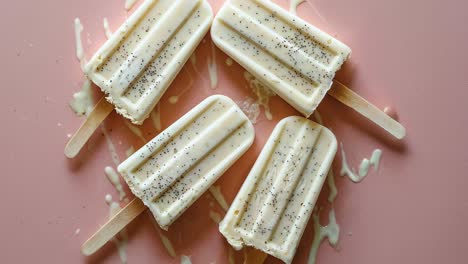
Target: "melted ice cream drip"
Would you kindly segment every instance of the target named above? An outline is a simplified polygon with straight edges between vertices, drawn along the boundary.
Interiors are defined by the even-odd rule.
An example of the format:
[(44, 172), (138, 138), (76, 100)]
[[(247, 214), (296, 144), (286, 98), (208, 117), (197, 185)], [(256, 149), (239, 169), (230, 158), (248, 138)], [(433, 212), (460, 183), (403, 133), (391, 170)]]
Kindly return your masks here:
[(272, 114), (270, 110), (269, 102), (270, 98), (271, 97), (276, 95), (272, 90), (266, 87), (262, 84), (252, 75), (249, 72), (245, 71), (244, 73), (244, 77), (253, 93), (255, 95), (256, 103), (264, 108), (266, 118), (269, 120), (272, 120)]
[(105, 173), (108, 179), (119, 193), (119, 198), (121, 202), (126, 196), (125, 192), (122, 185), (120, 181), (120, 177), (116, 171), (111, 167), (107, 166), (109, 167), (105, 167)]
[(370, 159), (369, 161), (366, 157), (363, 159), (360, 165), (359, 172), (355, 173), (352, 168), (350, 168), (346, 159), (346, 157), (343, 145), (341, 142), (342, 165), (342, 168), (340, 173), (341, 177), (347, 175), (352, 181), (357, 183), (363, 180), (367, 175), (369, 171), (371, 165), (373, 166), (375, 170), (377, 170), (379, 165), (382, 153), (383, 152), (379, 149), (374, 150)]
[(313, 217), (314, 231), (314, 239), (310, 251), (309, 255), (308, 264), (315, 264), (318, 250), (321, 243), (327, 237), (331, 246), (336, 247), (339, 237), (340, 230), (339, 226), (336, 222), (335, 213), (333, 207), (329, 213), (329, 224), (325, 226), (321, 226), (319, 222), (319, 218), (318, 213), (313, 214), (312, 219)]
[(109, 39), (112, 35), (112, 31), (110, 29), (109, 23), (106, 17), (105, 19), (104, 17), (103, 21), (103, 25), (106, 37)]
[(146, 143), (146, 139), (144, 138), (143, 133), (139, 127), (137, 127), (129, 122), (128, 120), (124, 120), (125, 125), (126, 125), (131, 132), (135, 135), (144, 143)]
[[(128, 243), (128, 237), (125, 227), (118, 235), (112, 239), (113, 242), (116, 246), (117, 247), (121, 263), (125, 264), (129, 262), (127, 257), (126, 250)], [(119, 203), (112, 200), (112, 196), (108, 194), (107, 194), (105, 198), (106, 202), (109, 206), (109, 219), (110, 219), (122, 209)]]
[(153, 111), (151, 112), (150, 116), (154, 127), (157, 131), (161, 131), (162, 127), (161, 122), (161, 116), (160, 118), (161, 109), (160, 104), (157, 104), (157, 105)]
[(227, 211), (229, 207), (228, 203), (226, 201), (224, 196), (221, 191), (219, 186), (214, 186), (214, 185), (209, 188), (209, 190), (210, 192), (221, 207), (224, 211)]
[(208, 70), (210, 79), (211, 87), (212, 89), (216, 89), (218, 82), (217, 68), (216, 57), (216, 52), (215, 47), (213, 43), (211, 43), (211, 56), (208, 60)]
[(186, 73), (188, 74), (189, 78), (189, 82), (185, 88), (179, 94), (175, 96), (171, 96), (169, 99), (169, 101), (171, 104), (175, 104), (179, 101), (180, 97), (181, 96), (187, 92), (190, 88), (192, 88), (194, 81), (192, 76), (189, 71), (184, 68), (183, 68)]

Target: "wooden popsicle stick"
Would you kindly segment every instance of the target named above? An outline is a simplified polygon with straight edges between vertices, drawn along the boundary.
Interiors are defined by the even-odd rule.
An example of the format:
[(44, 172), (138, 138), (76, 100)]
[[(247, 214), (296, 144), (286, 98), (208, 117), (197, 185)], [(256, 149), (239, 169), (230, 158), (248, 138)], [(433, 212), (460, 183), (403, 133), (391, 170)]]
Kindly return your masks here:
[(403, 139), (406, 134), (406, 129), (398, 122), (393, 119), (378, 108), (370, 103), (366, 100), (347, 87), (343, 84), (336, 80), (334, 80), (332, 88), (328, 92), (328, 94), (349, 107), (353, 109), (359, 113), (384, 129), (398, 139)]
[(146, 209), (146, 207), (140, 199), (135, 198), (115, 215), (106, 223), (94, 234), (82, 245), (81, 250), (82, 254), (88, 256), (94, 253), (98, 250), (115, 236), (132, 221)]
[(255, 248), (251, 247), (247, 247), (245, 248), (246, 254), (245, 252), (244, 260), (243, 264), (260, 264), (264, 263), (264, 262), (268, 256), (266, 253)]
[(73, 136), (67, 144), (64, 151), (66, 157), (70, 158), (74, 158), (78, 154), (82, 148), (86, 143), (97, 128), (112, 111), (113, 109), (113, 105), (107, 102), (105, 98), (102, 98), (96, 105), (79, 129)]

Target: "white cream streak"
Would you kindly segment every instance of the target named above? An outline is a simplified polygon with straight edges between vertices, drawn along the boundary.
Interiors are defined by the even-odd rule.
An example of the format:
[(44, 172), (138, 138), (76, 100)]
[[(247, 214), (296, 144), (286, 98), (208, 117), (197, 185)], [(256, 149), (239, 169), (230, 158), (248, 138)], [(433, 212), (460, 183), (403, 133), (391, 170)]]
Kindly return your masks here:
[(363, 180), (368, 174), (371, 165), (373, 166), (375, 170), (377, 170), (379, 165), (382, 153), (383, 152), (379, 149), (374, 150), (372, 154), (371, 159), (364, 158), (361, 163), (360, 166), (358, 174), (355, 173), (349, 166), (347, 162), (346, 157), (344, 150), (343, 143), (341, 143), (342, 164), (342, 168), (340, 173), (341, 177), (347, 175), (353, 182), (357, 183)]
[(217, 67), (216, 56), (216, 52), (215, 47), (213, 43), (211, 43), (211, 58), (209, 58), (208, 63), (208, 70), (212, 89), (216, 89), (218, 82)]
[(112, 35), (112, 31), (110, 29), (109, 23), (106, 17), (105, 19), (104, 17), (103, 21), (103, 25), (105, 32), (105, 34), (108, 40)]
[(172, 96), (169, 98), (169, 102), (172, 104), (176, 104), (181, 96), (187, 92), (193, 85), (194, 81), (193, 78), (188, 70), (185, 69), (187, 68), (183, 68), (184, 71), (188, 74), (189, 78), (189, 82), (187, 86), (177, 95), (176, 96)]
[(85, 66), (86, 62), (84, 51), (81, 34), (84, 28), (79, 18), (75, 18), (74, 22), (75, 34), (76, 54), (77, 57), (80, 62), (81, 68), (84, 69), (84, 64)]
[(171, 257), (176, 257), (177, 255), (173, 246), (171, 242), (168, 237), (163, 234), (159, 226), (151, 212), (148, 209), (146, 212), (149, 216), (150, 217), (153, 224), (153, 225), (158, 233), (159, 236), (163, 245)]
[(154, 127), (157, 131), (161, 131), (162, 127), (160, 114), (161, 112), (161, 108), (160, 104), (157, 104), (157, 105), (153, 111), (151, 112), (150, 117), (152, 121)]
[(339, 238), (340, 228), (336, 221), (334, 209), (332, 208), (329, 213), (329, 224), (325, 226), (321, 226), (319, 222), (319, 218), (318, 213), (313, 214), (314, 234), (314, 239), (310, 251), (308, 260), (308, 264), (315, 264), (318, 250), (321, 243), (327, 237), (331, 246), (336, 247)]
[(146, 143), (147, 142), (143, 135), (143, 133), (139, 127), (137, 127), (129, 122), (128, 120), (124, 120), (124, 122), (128, 129), (135, 135), (144, 143)]
[(221, 192), (220, 187), (218, 186), (214, 186), (214, 185), (209, 188), (209, 190), (210, 192), (221, 207), (224, 211), (227, 211), (229, 207), (228, 203), (226, 202), (225, 198)]
[(111, 167), (107, 166), (109, 167), (105, 167), (105, 173), (108, 179), (119, 193), (119, 200), (122, 201), (126, 196), (126, 194), (120, 181), (120, 177), (116, 171)]
[(334, 179), (334, 175), (333, 168), (330, 168), (327, 179), (327, 183), (329, 188), (329, 191), (328, 202), (332, 204), (336, 198), (337, 194), (337, 188)]
[(314, 118), (316, 122), (322, 125), (323, 125), (323, 120), (320, 113), (316, 110), (315, 109), (313, 116), (314, 114)]
[(71, 102), (69, 104), (71, 108), (77, 115), (82, 116), (87, 116), (92, 110), (94, 106), (93, 103), (93, 96), (91, 87), (91, 83), (92, 82), (87, 79), (86, 79), (83, 84), (81, 90), (78, 92), (73, 94), (73, 98)]
[[(128, 237), (125, 227), (119, 234), (119, 238), (115, 237), (112, 240), (116, 246), (117, 247), (121, 263), (125, 264), (129, 262), (127, 257), (126, 250), (128, 243)], [(112, 201), (112, 196), (108, 195), (106, 195), (106, 201), (109, 206), (109, 219), (110, 219), (122, 209), (119, 203)]]
[(102, 132), (104, 136), (105, 137), (109, 152), (111, 154), (111, 158), (115, 165), (115, 166), (119, 166), (120, 164), (121, 163), (116, 150), (115, 146), (112, 141), (110, 136), (109, 133), (108, 133), (104, 123), (103, 122), (100, 126)]
[(218, 213), (211, 210), (209, 212), (209, 216), (213, 222), (216, 222), (214, 223), (219, 224), (221, 222), (222, 218), (222, 216)]
[(127, 158), (131, 156), (135, 151), (134, 147), (132, 146), (126, 150), (126, 156)]
[(192, 264), (191, 260), (189, 256), (182, 255), (181, 258), (181, 262), (179, 263), (184, 264)]

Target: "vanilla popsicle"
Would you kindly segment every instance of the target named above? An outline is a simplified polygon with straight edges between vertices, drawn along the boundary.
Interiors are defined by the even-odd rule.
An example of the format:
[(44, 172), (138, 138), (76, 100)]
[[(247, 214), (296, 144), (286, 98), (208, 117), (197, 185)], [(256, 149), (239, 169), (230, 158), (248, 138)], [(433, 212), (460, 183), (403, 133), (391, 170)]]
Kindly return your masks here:
[(86, 75), (106, 93), (106, 99), (115, 106), (116, 111), (136, 124), (141, 124), (148, 116), (209, 29), (213, 16), (211, 8), (206, 0), (146, 0), (94, 55), (85, 68)]
[(239, 107), (229, 98), (219, 95), (215, 95), (206, 99), (176, 122), (136, 152), (120, 165), (118, 169), (134, 194), (151, 210), (160, 226), (165, 230), (174, 221), (224, 173), (252, 144), (254, 137), (254, 127)]
[(219, 229), (233, 247), (240, 250), (244, 245), (254, 247), (282, 260), (287, 263), (291, 262), (314, 207), (335, 155), (337, 148), (337, 143), (335, 137), (331, 131), (320, 125), (302, 117), (289, 117), (284, 119), (276, 126), (226, 215), (220, 224)]
[(212, 38), (217, 46), (240, 64), (248, 71), (305, 116), (310, 116), (322, 100), (331, 86), (336, 72), (350, 55), (351, 51), (346, 45), (296, 16), (289, 13), (270, 1), (260, 0), (228, 0), (221, 9), (214, 20), (211, 31)]

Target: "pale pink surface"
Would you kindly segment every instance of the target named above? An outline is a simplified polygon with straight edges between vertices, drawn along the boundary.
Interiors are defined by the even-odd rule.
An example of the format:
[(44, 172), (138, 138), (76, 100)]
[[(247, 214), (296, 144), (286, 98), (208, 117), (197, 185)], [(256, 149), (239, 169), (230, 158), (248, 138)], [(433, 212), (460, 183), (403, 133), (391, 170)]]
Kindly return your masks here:
[[(335, 176), (339, 191), (335, 206), (341, 233), (338, 253), (324, 242), (318, 253), (318, 263), (465, 263), (468, 246), (466, 238), (468, 218), (468, 150), (468, 119), (466, 114), (468, 54), (463, 50), (468, 46), (467, 3), (463, 1), (405, 0), (382, 1), (368, 0), (309, 0), (297, 10), (300, 16), (338, 37), (353, 49), (353, 56), (337, 77), (380, 107), (392, 106), (407, 129), (408, 137), (403, 143), (397, 144), (380, 130), (329, 97), (319, 108), (326, 124), (335, 132), (339, 141), (344, 143), (348, 161), (356, 168), (363, 157), (369, 157), (374, 147), (383, 149), (382, 165), (378, 173), (371, 172), (361, 184), (353, 184), (348, 179)], [(104, 176), (103, 167), (113, 165), (103, 136), (98, 131), (78, 159), (68, 161), (62, 153), (69, 133), (73, 133), (82, 121), (68, 107), (72, 93), (80, 89), (83, 78), (75, 56), (73, 19), (80, 16), (85, 28), (83, 37), (88, 58), (105, 39), (102, 24), (102, 17), (108, 17), (112, 28), (116, 28), (125, 18), (124, 1), (106, 0), (91, 1), (44, 0), (40, 1), (4, 1), (0, 18), (2, 95), (1, 163), (3, 168), (2, 217), (0, 228), (1, 263), (116, 263), (120, 260), (113, 243), (91, 258), (82, 257), (79, 250), (81, 243), (108, 219), (108, 207), (103, 200), (106, 193), (117, 197), (116, 191)], [(197, 48), (197, 66), (201, 76), (196, 75), (189, 63), (162, 99), (162, 121), (165, 128), (206, 96), (215, 93), (225, 94), (240, 101), (250, 94), (238, 65), (226, 66), (224, 54), (217, 49), (219, 87), (214, 91), (209, 88), (207, 59), (210, 55), (210, 39)], [(174, 244), (177, 254), (191, 255), (193, 263), (227, 263), (227, 244), (208, 215), (211, 196), (205, 193), (171, 228), (167, 234)], [(233, 199), (274, 125), (283, 117), (297, 113), (276, 96), (272, 101), (273, 122), (266, 120), (263, 113), (256, 127), (257, 137), (252, 149), (218, 181), (229, 202)], [(128, 263), (179, 263), (179, 258), (173, 259), (167, 254), (148, 215), (144, 214), (129, 226)], [(121, 117), (113, 113), (106, 124), (118, 149), (121, 161), (125, 156), (124, 151), (131, 145), (138, 147), (144, 144), (124, 126)], [(298, 264), (307, 260), (314, 229), (309, 224), (295, 259)], [(188, 82), (188, 70), (194, 77), (194, 87), (182, 97), (176, 107), (168, 103), (169, 96), (178, 94)], [(149, 120), (143, 125), (146, 139), (151, 139), (156, 133)], [(339, 174), (341, 159), (339, 154), (335, 163), (335, 174)], [(216, 13), (223, 1), (211, 0)], [(319, 203), (326, 207), (326, 187)], [(289, 6), (289, 0), (277, 1), (284, 7)], [(73, 235), (77, 227), (82, 230), (78, 236)], [(87, 32), (92, 43), (87, 43)], [(236, 261), (242, 261), (240, 252)]]

